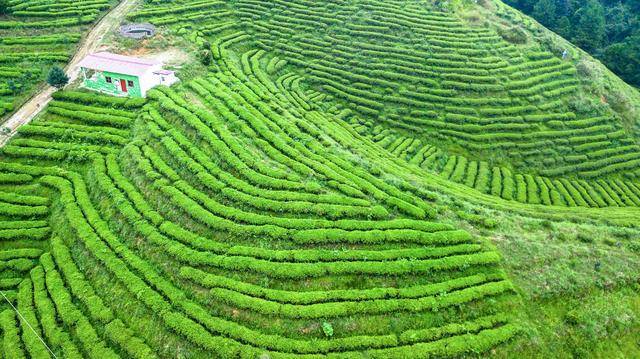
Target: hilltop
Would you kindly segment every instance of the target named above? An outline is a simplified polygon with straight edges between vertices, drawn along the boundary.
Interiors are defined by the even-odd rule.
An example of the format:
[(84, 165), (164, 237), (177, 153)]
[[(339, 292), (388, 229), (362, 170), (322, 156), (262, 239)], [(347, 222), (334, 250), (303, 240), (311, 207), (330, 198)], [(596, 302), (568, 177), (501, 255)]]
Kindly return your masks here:
[[(638, 354), (640, 250), (640, 129), (637, 118), (640, 95), (593, 58), (524, 15), (498, 1), (419, 1), (147, 0), (122, 21), (155, 24), (158, 35), (140, 42), (109, 37), (103, 47), (131, 54), (163, 52), (182, 54), (175, 69), (182, 82), (150, 90), (146, 99), (109, 97), (73, 87), (57, 92), (48, 107), (0, 150), (0, 247), (2, 291), (24, 318), (17, 316), (9, 303), (0, 306), (5, 357), (50, 357), (39, 336), (58, 357), (230, 357), (448, 357), (633, 356)], [(32, 0), (33, 8), (54, 7), (46, 1)], [(84, 6), (60, 5), (83, 13)], [(32, 13), (28, 23), (46, 15)]]

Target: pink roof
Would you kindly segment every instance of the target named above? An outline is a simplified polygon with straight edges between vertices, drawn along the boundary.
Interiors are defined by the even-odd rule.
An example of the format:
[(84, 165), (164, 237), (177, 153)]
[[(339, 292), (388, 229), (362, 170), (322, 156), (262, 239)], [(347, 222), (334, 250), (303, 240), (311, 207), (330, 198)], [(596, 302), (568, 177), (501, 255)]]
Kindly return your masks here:
[(157, 66), (162, 64), (156, 61), (145, 59), (114, 54), (107, 52), (101, 52), (87, 55), (79, 64), (78, 66), (94, 70), (105, 71), (123, 74), (138, 76), (142, 75), (148, 71), (158, 67)]
[(157, 71), (154, 71), (154, 74), (166, 75), (170, 75), (175, 73), (174, 71), (166, 70), (161, 70)]

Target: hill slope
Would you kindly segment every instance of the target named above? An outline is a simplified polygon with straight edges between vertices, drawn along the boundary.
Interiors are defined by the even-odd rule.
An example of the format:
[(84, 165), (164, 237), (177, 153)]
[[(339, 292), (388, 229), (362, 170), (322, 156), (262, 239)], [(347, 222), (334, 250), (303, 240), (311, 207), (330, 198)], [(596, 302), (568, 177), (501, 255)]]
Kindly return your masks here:
[(0, 49), (2, 53), (0, 60), (0, 124), (17, 108), (34, 93), (37, 85), (45, 80), (49, 69), (53, 66), (64, 65), (74, 53), (76, 45), (88, 28), (101, 16), (115, 4), (114, 0), (95, 0), (63, 1), (59, 2), (35, 0), (2, 0), (0, 4)]
[[(350, 111), (348, 121), (359, 125), (358, 130), (410, 162), (432, 169), (450, 179), (507, 199), (515, 198), (521, 202), (598, 207), (636, 205), (640, 202), (622, 199), (627, 188), (637, 194), (636, 182), (640, 155), (637, 139), (611, 107), (595, 103), (578, 76), (575, 62), (562, 59), (533, 42), (520, 45), (509, 43), (490, 27), (465, 24), (457, 16), (430, 9), (421, 3), (392, 2), (318, 3), (311, 8), (307, 3), (239, 2), (225, 6), (219, 5), (208, 11), (183, 5), (187, 18), (206, 11), (218, 15), (206, 25), (194, 27), (192, 35), (200, 42), (211, 41), (214, 46), (228, 43), (238, 47), (253, 47), (275, 55), (267, 66), (277, 76), (293, 72), (304, 76), (304, 81), (296, 80), (294, 85), (319, 91)], [(130, 19), (166, 23), (173, 22), (162, 9), (131, 14)], [(250, 58), (263, 54), (254, 52), (243, 55)], [(543, 197), (526, 195), (530, 192), (541, 192)], [(588, 183), (571, 181), (575, 178), (588, 179)]]
[(534, 17), (543, 24), (562, 36), (570, 40), (600, 59), (617, 74), (629, 83), (637, 87), (640, 83), (638, 75), (640, 64), (636, 57), (638, 51), (640, 24), (638, 20), (640, 9), (638, 2), (630, 1), (611, 2), (594, 0), (590, 1), (506, 0), (507, 3)]
[[(129, 18), (162, 26), (162, 38), (186, 38), (185, 50), (196, 52), (210, 65), (187, 64), (180, 85), (152, 90), (146, 100), (120, 99), (74, 91), (58, 92), (44, 115), (23, 129), (0, 153), (0, 227), (3, 291), (58, 357), (341, 357), (472, 356), (481, 353), (542, 355), (552, 350), (564, 356), (601, 351), (592, 345), (607, 336), (621, 343), (636, 341), (640, 322), (633, 311), (639, 305), (634, 285), (640, 273), (637, 219), (640, 214), (637, 140), (623, 113), (598, 103), (572, 61), (557, 57), (523, 31), (528, 40), (521, 45), (499, 30), (504, 21), (473, 5), (453, 10), (421, 1), (149, 1)], [(48, 356), (43, 344), (7, 304), (0, 315), (6, 357)], [(622, 318), (591, 337), (580, 326), (607, 323), (613, 318)], [(617, 303), (607, 312), (590, 312), (612, 297)], [(567, 303), (591, 303), (570, 312)], [(545, 320), (562, 322), (553, 331)], [(572, 338), (557, 343), (562, 330)], [(621, 345), (617, 352), (634, 353)]]

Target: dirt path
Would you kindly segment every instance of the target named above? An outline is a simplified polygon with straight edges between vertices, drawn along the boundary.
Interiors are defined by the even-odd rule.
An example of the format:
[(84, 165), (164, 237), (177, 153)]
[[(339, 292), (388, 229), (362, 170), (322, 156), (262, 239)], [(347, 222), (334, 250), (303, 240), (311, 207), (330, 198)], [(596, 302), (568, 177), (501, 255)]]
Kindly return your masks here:
[[(96, 51), (101, 43), (105, 35), (117, 28), (127, 13), (131, 11), (142, 0), (122, 0), (119, 4), (103, 17), (90, 31), (83, 39), (72, 59), (65, 68), (65, 70), (70, 79), (68, 83), (73, 83), (78, 77), (81, 71), (76, 65), (88, 54)], [(41, 112), (52, 99), (52, 95), (56, 90), (52, 87), (47, 85), (45, 89), (30, 99), (1, 126), (9, 130), (9, 134), (0, 134), (0, 148), (12, 137), (16, 134), (19, 127), (30, 122)]]

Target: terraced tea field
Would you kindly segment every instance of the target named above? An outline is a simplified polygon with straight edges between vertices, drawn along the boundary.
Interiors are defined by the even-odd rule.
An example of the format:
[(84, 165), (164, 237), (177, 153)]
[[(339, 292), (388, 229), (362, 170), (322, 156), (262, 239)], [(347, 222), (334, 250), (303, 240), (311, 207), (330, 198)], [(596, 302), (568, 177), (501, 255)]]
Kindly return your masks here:
[[(241, 352), (251, 356), (268, 350), (274, 354), (345, 354), (368, 349), (372, 355), (400, 355), (409, 347), (422, 353), (455, 353), (486, 348), (512, 337), (517, 331), (505, 310), (514, 296), (512, 286), (498, 265), (500, 256), (468, 232), (429, 220), (435, 209), (415, 193), (387, 184), (338, 154), (343, 142), (354, 138), (331, 117), (303, 110), (281, 92), (270, 92), (276, 83), (248, 80), (264, 69), (229, 67), (230, 73), (192, 81), (179, 90), (160, 89), (142, 109), (137, 102), (62, 92), (42, 120), (22, 128), (21, 134), (2, 150), (11, 161), (2, 163), (3, 170), (28, 180), (10, 193), (18, 199), (35, 188), (60, 195), (59, 222), (64, 225), (53, 233), (47, 228), (18, 236), (34, 240), (50, 236), (52, 250), (38, 258), (42, 264), (29, 272), (34, 263), (16, 271), (16, 278), (26, 277), (28, 283), (14, 289), (16, 298), (29, 297), (17, 305), (31, 308), (32, 314), (59, 316), (62, 322), (42, 322), (42, 331), (63, 331), (70, 339), (50, 343), (64, 353), (106, 352), (111, 343), (114, 352), (143, 357), (166, 341), (186, 341), (201, 349), (228, 355)], [(118, 283), (126, 309), (116, 305), (104, 288), (92, 287), (94, 271), (84, 274), (88, 260)], [(323, 339), (316, 322), (330, 322), (336, 334), (332, 340)], [(65, 332), (64, 328), (81, 319), (87, 329)], [(269, 96), (278, 100), (266, 107), (257, 100)], [(158, 322), (149, 324), (148, 312), (159, 312)], [(119, 329), (98, 334), (105, 324)], [(119, 334), (124, 326), (124, 333), (148, 333), (147, 337)], [(393, 322), (398, 331), (380, 330)], [(153, 325), (155, 332), (141, 330), (142, 325)], [(468, 305), (476, 315), (461, 314)], [(37, 209), (46, 214), (49, 208), (38, 203)], [(38, 299), (48, 293), (53, 303)], [(440, 323), (436, 328), (423, 326), (429, 322)], [(268, 287), (258, 278), (270, 278)], [(228, 86), (243, 84), (236, 92)], [(112, 109), (125, 105), (129, 111)], [(25, 342), (27, 352), (35, 349)], [(11, 316), (13, 327), (20, 324)], [(19, 226), (8, 220), (6, 226)]]
[[(611, 106), (588, 107), (578, 100), (588, 95), (574, 61), (560, 58), (537, 43), (514, 44), (502, 38), (492, 24), (479, 25), (431, 2), (362, 0), (354, 1), (190, 1), (148, 0), (127, 17), (130, 21), (155, 23), (164, 42), (176, 37), (191, 44), (205, 63), (179, 70), (180, 84), (152, 89), (145, 100), (110, 97), (78, 90), (58, 91), (45, 111), (0, 150), (0, 288), (6, 299), (0, 308), (3, 357), (138, 358), (303, 358), (498, 357), (635, 353), (623, 344), (637, 342), (640, 319), (633, 312), (638, 299), (640, 191), (638, 139)], [(97, 16), (101, 3), (36, 2), (23, 10)], [(599, 308), (599, 290), (625, 299), (598, 314), (607, 334), (586, 339), (590, 309)], [(607, 339), (619, 343), (602, 351), (592, 343)], [(530, 248), (541, 248), (558, 256), (538, 257)], [(584, 302), (582, 308), (563, 308), (554, 303)]]
[[(405, 145), (426, 145), (412, 150), (411, 156), (421, 150), (438, 149), (445, 157), (433, 157), (440, 173), (449, 162), (450, 171), (444, 171), (447, 178), (456, 170), (455, 158), (465, 157), (456, 172), (457, 181), (476, 186), (473, 171), (466, 177), (466, 163), (489, 157), (478, 185), (481, 191), (524, 202), (599, 207), (617, 205), (638, 205), (636, 187), (640, 162), (640, 147), (610, 108), (598, 108), (598, 113), (577, 104), (573, 96), (581, 89), (575, 65), (535, 46), (517, 46), (506, 41), (490, 29), (465, 25), (462, 21), (445, 13), (427, 10), (403, 1), (367, 1), (354, 4), (330, 3), (311, 5), (307, 2), (240, 1), (230, 7), (214, 1), (184, 1), (180, 7), (181, 18), (194, 21), (194, 25), (185, 25), (184, 19), (173, 25), (178, 32), (192, 31), (190, 37), (200, 44), (211, 43), (214, 47), (226, 44), (237, 46), (256, 46), (259, 50), (244, 54), (249, 62), (267, 52), (272, 54), (266, 72), (279, 77), (276, 82), (314, 90), (311, 99), (321, 102), (328, 96), (336, 100), (341, 109), (350, 111), (346, 119), (358, 126), (361, 133), (396, 148), (393, 141), (405, 136)], [(166, 15), (174, 5), (133, 13), (129, 18), (163, 24), (172, 23)], [(528, 186), (540, 196), (522, 197)], [(504, 168), (500, 176), (492, 176), (495, 167)], [(575, 177), (601, 183), (577, 183)], [(199, 16), (205, 12), (215, 15), (204, 21)], [(423, 165), (419, 155), (412, 163)], [(549, 183), (549, 177), (564, 180)], [(518, 195), (516, 185), (525, 191)], [(414, 13), (423, 16), (411, 18)]]
[(574, 207), (578, 206), (585, 207), (640, 206), (640, 186), (638, 181), (615, 179), (582, 179), (552, 178), (528, 174), (512, 173), (510, 169), (505, 167), (492, 167), (487, 161), (471, 161), (466, 157), (458, 155), (447, 155), (444, 151), (433, 145), (423, 145), (420, 139), (400, 135), (391, 130), (379, 126), (372, 130), (355, 118), (354, 129), (365, 136), (371, 134), (373, 140), (396, 156), (422, 168), (438, 173), (448, 180), (464, 184), (483, 193), (523, 203)]
[(6, 15), (0, 17), (0, 124), (4, 117), (22, 103), (33, 92), (36, 85), (43, 82), (50, 67), (54, 65), (63, 66), (70, 59), (81, 36), (94, 21), (115, 4), (114, 0), (79, 0), (75, 1), (35, 0), (9, 0), (6, 5), (7, 9)]
[[(335, 97), (358, 115), (393, 128), (405, 129), (419, 138), (427, 137), (449, 146), (456, 144), (477, 156), (489, 151), (504, 151), (505, 160), (517, 164), (525, 163), (536, 166), (546, 175), (578, 174), (590, 177), (637, 169), (639, 156), (638, 146), (613, 119), (614, 113), (606, 111), (596, 117), (573, 108), (568, 98), (578, 89), (576, 70), (570, 62), (559, 59), (551, 53), (533, 48), (524, 50), (507, 42), (490, 29), (469, 27), (453, 17), (401, 1), (373, 1), (355, 3), (328, 3), (311, 6), (308, 2), (239, 1), (229, 10), (218, 2), (220, 20), (208, 26), (193, 26), (194, 31), (205, 38), (222, 30), (236, 43), (249, 42), (305, 70), (305, 79), (313, 87)], [(156, 17), (142, 11), (131, 18), (156, 21)], [(156, 6), (153, 14), (161, 12)], [(219, 42), (226, 36), (217, 36)]]

